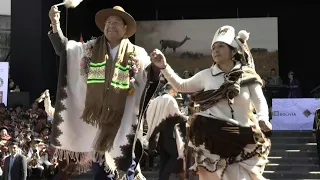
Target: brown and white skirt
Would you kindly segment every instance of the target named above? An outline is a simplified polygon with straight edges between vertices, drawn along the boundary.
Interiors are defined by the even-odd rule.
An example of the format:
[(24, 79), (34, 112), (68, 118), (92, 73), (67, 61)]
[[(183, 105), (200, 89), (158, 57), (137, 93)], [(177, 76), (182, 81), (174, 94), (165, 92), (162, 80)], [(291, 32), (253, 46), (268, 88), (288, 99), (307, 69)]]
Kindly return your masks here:
[(243, 127), (223, 120), (215, 119), (199, 115), (190, 118), (189, 123), (190, 127), (187, 132), (189, 141), (188, 145), (193, 149), (193, 155), (195, 158), (195, 164), (189, 169), (193, 171), (198, 171), (199, 166), (206, 170), (206, 177), (203, 179), (213, 179), (210, 177), (218, 177), (224, 180), (236, 180), (244, 179), (261, 180), (265, 179), (262, 175), (265, 166), (268, 161), (267, 157), (269, 153), (271, 143), (269, 139), (265, 138), (258, 125), (250, 127)]

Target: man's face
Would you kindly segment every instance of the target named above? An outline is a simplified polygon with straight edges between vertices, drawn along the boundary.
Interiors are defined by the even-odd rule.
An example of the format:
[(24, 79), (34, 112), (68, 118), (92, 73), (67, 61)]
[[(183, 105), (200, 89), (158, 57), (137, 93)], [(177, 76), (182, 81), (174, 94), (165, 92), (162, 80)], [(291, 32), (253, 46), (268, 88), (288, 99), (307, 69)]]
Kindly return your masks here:
[(32, 142), (31, 141), (30, 146), (32, 149), (37, 149), (38, 147), (38, 143), (34, 142)]
[(176, 95), (177, 97), (177, 90), (176, 92), (173, 88), (169, 91), (169, 95), (170, 94), (175, 97)]
[(47, 119), (43, 118), (42, 118), (40, 119), (39, 120), (40, 123), (45, 123)]
[(43, 135), (46, 136), (49, 134), (49, 130), (48, 129), (44, 129), (42, 132)]
[(4, 113), (6, 109), (4, 108), (6, 107), (0, 107), (0, 113)]
[(18, 149), (18, 146), (16, 145), (11, 145), (9, 148), (9, 152), (12, 154), (16, 154)]
[(4, 125), (7, 126), (9, 126), (10, 122), (10, 120), (9, 119), (5, 119), (4, 121)]
[(270, 73), (271, 76), (275, 76), (276, 74), (275, 70), (271, 70)]
[(9, 83), (9, 87), (12, 88), (14, 87), (14, 82), (13, 81)]
[(21, 107), (16, 107), (15, 111), (18, 113), (22, 112), (21, 111)]
[(14, 115), (15, 116), (11, 116), (12, 121), (17, 121), (18, 119), (18, 117)]
[(26, 137), (30, 137), (31, 136), (31, 132), (30, 131), (26, 131), (25, 134)]
[(288, 77), (291, 81), (293, 79), (293, 75), (292, 74), (288, 74)]
[(112, 42), (119, 41), (123, 38), (125, 34), (127, 29), (127, 24), (126, 26), (124, 22), (120, 17), (116, 16), (111, 16), (109, 17), (108, 17), (105, 23), (104, 33), (107, 39)]
[(185, 78), (189, 78), (190, 76), (189, 77), (189, 72), (188, 71), (184, 71), (183, 74), (184, 79)]

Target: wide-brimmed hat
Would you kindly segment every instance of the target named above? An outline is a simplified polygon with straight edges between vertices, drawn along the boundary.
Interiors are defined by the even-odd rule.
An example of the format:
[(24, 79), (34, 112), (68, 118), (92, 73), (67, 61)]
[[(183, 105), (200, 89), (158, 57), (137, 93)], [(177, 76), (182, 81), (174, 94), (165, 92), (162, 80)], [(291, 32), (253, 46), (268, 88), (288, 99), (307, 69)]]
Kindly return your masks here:
[(127, 30), (125, 36), (128, 38), (135, 34), (136, 30), (136, 22), (133, 17), (122, 8), (123, 7), (117, 6), (112, 7), (114, 8), (103, 9), (97, 12), (95, 17), (95, 21), (98, 28), (103, 32), (104, 32), (105, 23), (106, 19), (110, 16), (117, 16), (123, 19), (127, 26)]

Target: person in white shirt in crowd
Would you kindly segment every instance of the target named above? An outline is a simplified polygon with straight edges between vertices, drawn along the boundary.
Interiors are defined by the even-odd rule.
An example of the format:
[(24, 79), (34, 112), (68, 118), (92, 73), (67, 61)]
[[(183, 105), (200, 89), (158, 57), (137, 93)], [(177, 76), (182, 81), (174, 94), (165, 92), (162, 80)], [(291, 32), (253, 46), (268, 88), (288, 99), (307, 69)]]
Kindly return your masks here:
[[(191, 96), (191, 101), (200, 105), (200, 112), (195, 115), (190, 121), (190, 128), (188, 132), (189, 145), (194, 151), (195, 164), (190, 169), (197, 172), (200, 180), (240, 180), (244, 179), (249, 180), (262, 180), (266, 179), (262, 175), (265, 166), (268, 161), (267, 157), (269, 153), (270, 143), (265, 137), (262, 131), (269, 132), (272, 128), (269, 122), (267, 103), (261, 88), (262, 81), (259, 75), (255, 72), (253, 59), (247, 44), (249, 33), (242, 30), (236, 37), (234, 28), (230, 26), (223, 26), (216, 31), (211, 44), (212, 56), (214, 63), (212, 67), (203, 70), (199, 72), (192, 77), (187, 79), (181, 79), (167, 63), (166, 58), (160, 50), (156, 49), (153, 53), (153, 63), (163, 70), (161, 71), (170, 84), (179, 92), (197, 92)], [(253, 102), (257, 113), (257, 117), (253, 117), (250, 107), (250, 102)]]

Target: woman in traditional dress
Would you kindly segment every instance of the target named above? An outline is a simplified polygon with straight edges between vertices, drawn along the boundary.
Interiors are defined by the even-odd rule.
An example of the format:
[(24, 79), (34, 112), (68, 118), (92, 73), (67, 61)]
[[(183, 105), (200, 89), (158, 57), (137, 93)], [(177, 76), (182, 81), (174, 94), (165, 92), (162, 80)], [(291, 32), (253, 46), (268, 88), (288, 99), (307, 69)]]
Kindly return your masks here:
[[(234, 28), (230, 26), (223, 26), (217, 30), (214, 37), (211, 45), (212, 55), (214, 62), (213, 66), (199, 72), (189, 79), (181, 79), (172, 69), (167, 63), (164, 55), (159, 50), (155, 50), (152, 54), (154, 64), (161, 68), (163, 74), (172, 86), (179, 92), (197, 92), (191, 96), (191, 100), (200, 105), (200, 112), (195, 114), (189, 123), (190, 127), (188, 134), (189, 142), (189, 146), (193, 148), (195, 159), (195, 163), (190, 169), (198, 172), (200, 180), (215, 180), (219, 179), (228, 180), (261, 180), (265, 179), (262, 175), (265, 166), (268, 161), (267, 157), (269, 150), (270, 142), (266, 140), (262, 131), (271, 131), (271, 125), (268, 120), (268, 107), (261, 87), (262, 81), (259, 75), (255, 72), (254, 67), (253, 59), (246, 42), (250, 35), (245, 31), (240, 31), (236, 38)], [(253, 102), (257, 112), (257, 117), (253, 117), (250, 107), (250, 102)]]

